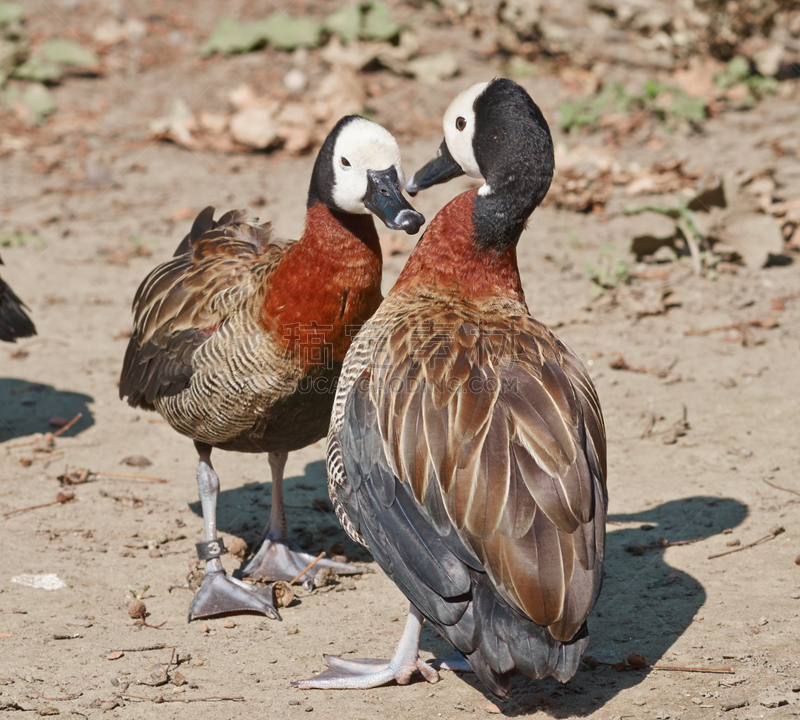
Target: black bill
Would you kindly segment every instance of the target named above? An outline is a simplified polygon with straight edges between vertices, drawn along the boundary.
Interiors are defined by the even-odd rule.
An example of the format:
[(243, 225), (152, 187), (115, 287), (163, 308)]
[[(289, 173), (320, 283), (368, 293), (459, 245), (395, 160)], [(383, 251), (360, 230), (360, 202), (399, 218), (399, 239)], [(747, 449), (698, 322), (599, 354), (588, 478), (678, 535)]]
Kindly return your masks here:
[(380, 219), (391, 229), (401, 229), (410, 234), (416, 234), (425, 222), (425, 218), (410, 205), (403, 195), (399, 183), (395, 167), (382, 171), (367, 171), (368, 182), (364, 205)]
[(464, 174), (464, 171), (451, 155), (444, 139), (434, 158), (425, 165), (412, 176), (406, 185), (406, 190), (410, 196), (416, 195), (418, 191), (428, 188), (434, 185), (446, 182)]

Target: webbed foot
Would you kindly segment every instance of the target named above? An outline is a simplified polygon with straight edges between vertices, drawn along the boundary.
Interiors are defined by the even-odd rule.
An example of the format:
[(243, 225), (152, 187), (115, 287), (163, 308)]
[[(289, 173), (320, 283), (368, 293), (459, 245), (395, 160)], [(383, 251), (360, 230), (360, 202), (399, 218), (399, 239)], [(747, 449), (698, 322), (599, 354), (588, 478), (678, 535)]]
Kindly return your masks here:
[(205, 573), (202, 585), (195, 595), (188, 612), (188, 621), (195, 619), (230, 613), (254, 612), (263, 614), (270, 618), (280, 620), (280, 615), (272, 604), (270, 588), (258, 588), (244, 583), (228, 575), (223, 571)]
[(369, 568), (348, 563), (337, 562), (326, 558), (319, 559), (306, 573), (302, 572), (315, 560), (315, 556), (303, 551), (295, 542), (288, 538), (277, 538), (266, 536), (256, 554), (245, 567), (242, 572), (245, 577), (262, 578), (272, 581), (280, 580), (289, 581), (304, 573), (299, 579), (304, 582), (312, 579), (322, 568), (332, 568), (337, 575), (350, 575), (371, 572)]
[(428, 682), (435, 683), (439, 681), (439, 674), (435, 669), (417, 656), (416, 659), (403, 659), (394, 657), (390, 660), (366, 659), (354, 659), (350, 660), (328, 655), (323, 655), (328, 668), (313, 678), (293, 682), (292, 685), (304, 689), (367, 689), (381, 686), (394, 680), (401, 685), (408, 685), (413, 675), (418, 669)]

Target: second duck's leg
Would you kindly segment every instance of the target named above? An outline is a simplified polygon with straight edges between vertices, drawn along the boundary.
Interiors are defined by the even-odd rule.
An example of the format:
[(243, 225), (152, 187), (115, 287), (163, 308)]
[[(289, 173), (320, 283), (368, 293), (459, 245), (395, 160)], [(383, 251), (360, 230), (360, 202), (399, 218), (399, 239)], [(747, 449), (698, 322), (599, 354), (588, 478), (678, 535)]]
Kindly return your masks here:
[(189, 608), (189, 621), (196, 618), (228, 613), (245, 612), (259, 612), (273, 618), (281, 619), (272, 604), (269, 591), (265, 589), (259, 590), (227, 575), (219, 557), (226, 552), (222, 540), (217, 537), (216, 516), (219, 479), (212, 466), (210, 458), (211, 446), (196, 442), (195, 446), (199, 456), (197, 475), (198, 487), (203, 516), (205, 541), (197, 544), (198, 556), (206, 561), (204, 580)]
[(418, 654), (420, 633), (424, 619), (415, 606), (411, 605), (405, 628), (390, 660), (354, 659), (345, 659), (326, 655), (322, 656), (329, 668), (311, 679), (292, 682), (294, 686), (304, 689), (368, 689), (383, 685), (393, 680), (402, 685), (408, 684), (413, 674), (418, 670), (429, 683), (436, 683), (439, 679), (438, 672), (430, 665), (421, 659)]
[[(244, 569), (243, 574), (248, 577), (263, 578), (273, 581), (280, 580), (288, 581), (296, 578), (309, 564), (315, 560), (315, 556), (305, 552), (289, 537), (285, 509), (283, 490), (284, 469), (289, 453), (269, 452), (269, 461), (272, 473), (272, 501), (269, 520), (262, 535), (259, 549)], [(366, 568), (347, 563), (336, 562), (323, 558), (299, 578), (305, 582), (311, 581), (318, 571), (327, 567), (332, 568), (336, 574), (344, 575), (368, 572)]]

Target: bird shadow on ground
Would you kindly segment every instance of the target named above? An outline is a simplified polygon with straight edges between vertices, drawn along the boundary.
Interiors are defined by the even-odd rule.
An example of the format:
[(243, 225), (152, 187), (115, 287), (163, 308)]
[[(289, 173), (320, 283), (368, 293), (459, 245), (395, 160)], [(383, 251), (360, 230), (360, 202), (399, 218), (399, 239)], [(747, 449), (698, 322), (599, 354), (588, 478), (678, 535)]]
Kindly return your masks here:
[[(651, 665), (655, 665), (691, 624), (706, 600), (706, 592), (695, 578), (669, 565), (664, 558), (665, 548), (657, 542), (663, 537), (672, 542), (703, 540), (740, 524), (748, 514), (747, 507), (735, 499), (696, 496), (667, 502), (643, 512), (609, 516), (609, 520), (625, 526), (608, 525), (604, 586), (596, 606), (589, 618), (590, 642), (586, 654), (602, 662), (614, 663), (625, 659), (632, 651), (644, 654)], [(652, 670), (628, 670), (620, 672), (602, 664), (592, 671), (582, 662), (575, 677), (564, 685), (550, 678), (537, 681), (518, 675), (514, 679), (512, 693), (507, 703), (497, 703), (504, 715), (515, 717), (542, 711), (554, 718), (567, 718), (597, 710), (621, 691), (641, 683)], [(453, 649), (426, 623), (420, 646), (441, 658)], [(494, 701), (474, 675), (464, 674), (458, 677), (484, 693), (488, 700)], [(451, 673), (444, 673), (445, 678), (450, 681)]]
[[(305, 550), (316, 555), (336, 544), (341, 545), (348, 560), (357, 563), (371, 562), (372, 557), (366, 549), (350, 540), (341, 527), (330, 504), (327, 487), (327, 475), (325, 461), (319, 460), (307, 464), (303, 475), (284, 477), (284, 497), (288, 526), (291, 537)], [(248, 544), (251, 555), (257, 550), (260, 537), (269, 517), (272, 487), (271, 481), (247, 483), (240, 487), (225, 489), (225, 478), (221, 478), (221, 490), (218, 497), (217, 524), (220, 530), (243, 538)], [(189, 504), (192, 511), (202, 517), (200, 501)], [(271, 471), (264, 453), (264, 467), (267, 478)]]
[(0, 377), (0, 443), (38, 433), (54, 432), (58, 429), (49, 424), (52, 418), (59, 417), (67, 421), (72, 419), (80, 412), (83, 416), (73, 425), (63, 433), (63, 437), (72, 437), (94, 425), (94, 418), (87, 405), (95, 401), (91, 396), (80, 393), (60, 390), (48, 385), (15, 378)]

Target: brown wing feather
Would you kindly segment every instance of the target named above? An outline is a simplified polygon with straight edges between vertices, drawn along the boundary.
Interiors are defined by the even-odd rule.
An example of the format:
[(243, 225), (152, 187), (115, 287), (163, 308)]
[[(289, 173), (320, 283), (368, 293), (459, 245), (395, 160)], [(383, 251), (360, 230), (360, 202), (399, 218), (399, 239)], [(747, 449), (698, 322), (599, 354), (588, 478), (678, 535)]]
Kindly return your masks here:
[[(519, 316), (512, 327), (497, 320), (479, 328), (471, 322), (459, 322), (453, 313), (412, 323), (413, 312), (395, 326), (380, 362), (374, 366), (381, 377), (373, 383), (381, 433), (393, 471), (412, 488), (416, 501), (423, 505), (431, 482), (436, 481), (447, 513), (458, 534), (482, 562), (503, 596), (538, 624), (548, 626), (556, 639), (569, 640), (578, 632), (599, 590), (605, 519), (605, 433), (595, 390), (578, 359), (542, 325)], [(450, 323), (449, 333), (436, 332)]]
[(120, 382), (120, 396), (134, 406), (152, 408), (156, 397), (176, 394), (187, 386), (192, 374), (191, 363), (194, 352), (233, 314), (253, 310), (266, 286), (266, 280), (285, 254), (289, 244), (272, 238), (271, 226), (247, 223), (241, 211), (228, 212), (216, 222), (212, 221), (213, 209), (206, 209), (198, 217), (189, 236), (177, 248), (185, 251), (154, 269), (137, 290), (133, 303), (134, 327), (124, 361)]

